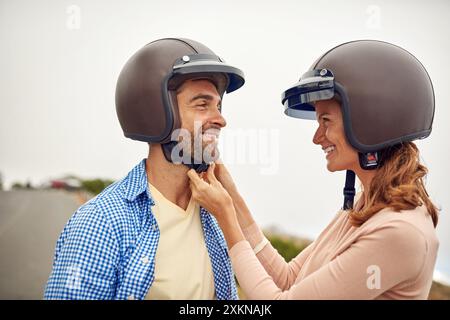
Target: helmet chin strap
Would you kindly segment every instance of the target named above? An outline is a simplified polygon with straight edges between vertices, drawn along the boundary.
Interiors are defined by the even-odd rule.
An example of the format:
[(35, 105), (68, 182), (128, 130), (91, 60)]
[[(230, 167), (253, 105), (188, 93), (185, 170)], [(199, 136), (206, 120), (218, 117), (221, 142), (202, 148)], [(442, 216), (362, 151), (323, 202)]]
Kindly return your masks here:
[[(172, 163), (171, 155), (173, 148), (179, 143), (176, 141), (170, 141), (170, 142), (162, 144), (161, 145), (162, 150), (165, 157), (167, 161)], [(203, 162), (199, 164), (193, 163), (196, 162), (192, 159), (191, 159), (190, 163), (181, 163), (191, 169), (194, 169), (198, 174), (207, 170), (209, 166), (210, 165), (202, 161)], [(182, 153), (181, 156), (182, 158)]]
[[(351, 170), (346, 170), (346, 177), (345, 186), (343, 190), (344, 197), (344, 201), (343, 210), (348, 210), (353, 208), (355, 192), (355, 173)], [(372, 152), (364, 153), (358, 152), (359, 162), (361, 168), (365, 170), (372, 170), (378, 168), (380, 164), (380, 152), (376, 151), (377, 152)]]

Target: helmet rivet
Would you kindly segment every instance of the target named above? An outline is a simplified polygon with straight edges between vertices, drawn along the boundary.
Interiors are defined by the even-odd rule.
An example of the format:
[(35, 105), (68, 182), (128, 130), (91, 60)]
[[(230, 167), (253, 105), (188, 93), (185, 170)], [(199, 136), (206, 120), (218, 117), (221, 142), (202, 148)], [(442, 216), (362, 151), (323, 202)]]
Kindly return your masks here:
[(189, 62), (190, 60), (189, 56), (185, 55), (182, 57), (182, 60), (185, 62)]
[(326, 69), (322, 69), (320, 72), (320, 75), (323, 76), (327, 74), (327, 70)]

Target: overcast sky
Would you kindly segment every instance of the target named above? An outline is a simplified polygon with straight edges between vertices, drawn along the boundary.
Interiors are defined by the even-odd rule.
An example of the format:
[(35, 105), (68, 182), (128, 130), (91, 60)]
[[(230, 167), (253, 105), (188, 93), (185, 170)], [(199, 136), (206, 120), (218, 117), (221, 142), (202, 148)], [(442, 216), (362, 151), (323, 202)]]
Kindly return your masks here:
[[(126, 60), (137, 50), (150, 41), (164, 37), (187, 37), (203, 42), (229, 63), (242, 69), (246, 76), (246, 86), (224, 98), (223, 111), (228, 123), (221, 142), (222, 154), (258, 222), (263, 226), (276, 225), (288, 232), (313, 237), (321, 231), (341, 206), (344, 172), (331, 174), (326, 170), (324, 153), (311, 142), (316, 123), (285, 117), (280, 100), (281, 92), (294, 83), (323, 52), (342, 42), (358, 39), (379, 39), (397, 44), (414, 54), (425, 66), (433, 81), (436, 97), (436, 110), (433, 131), (429, 138), (418, 143), (423, 160), (430, 170), (427, 183), (431, 196), (444, 210), (438, 230), (442, 242), (440, 252), (450, 252), (448, 209), (450, 205), (448, 181), (450, 177), (449, 122), (450, 89), (448, 84), (450, 39), (450, 3), (446, 1), (157, 1), (10, 1), (0, 0), (0, 171), (6, 184), (29, 180), (35, 184), (66, 174), (75, 174), (84, 178), (98, 177), (120, 179), (147, 154), (147, 145), (124, 138), (115, 113), (114, 94), (117, 77)], [(450, 263), (447, 255), (446, 263), (441, 256), (438, 264), (450, 274)]]

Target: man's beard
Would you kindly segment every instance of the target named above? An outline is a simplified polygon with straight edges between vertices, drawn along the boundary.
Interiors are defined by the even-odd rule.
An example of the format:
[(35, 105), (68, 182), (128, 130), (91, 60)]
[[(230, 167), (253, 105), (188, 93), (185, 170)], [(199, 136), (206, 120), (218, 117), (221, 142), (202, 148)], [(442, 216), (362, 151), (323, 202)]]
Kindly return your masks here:
[(203, 131), (202, 125), (197, 124), (193, 131), (183, 128), (178, 129), (172, 141), (177, 141), (176, 144), (172, 150), (172, 162), (177, 163), (185, 163), (196, 164), (196, 165), (204, 163), (209, 164), (219, 159), (220, 153), (218, 149), (218, 139), (220, 132), (220, 128), (215, 127), (211, 127)]
[(186, 128), (180, 128), (173, 131), (171, 137), (171, 142), (164, 144), (163, 149), (166, 159), (175, 164), (180, 164), (182, 163), (189, 166), (200, 166), (203, 168), (219, 159), (218, 140), (220, 132), (220, 127), (213, 125), (206, 129), (205, 129), (200, 121), (195, 121), (193, 131)]
[(219, 158), (220, 153), (218, 149), (218, 139), (214, 136), (210, 136), (206, 135), (206, 138), (204, 133), (201, 132), (195, 136), (191, 135), (195, 137), (191, 142), (190, 155), (195, 164), (198, 164), (203, 162), (209, 164), (215, 161)]

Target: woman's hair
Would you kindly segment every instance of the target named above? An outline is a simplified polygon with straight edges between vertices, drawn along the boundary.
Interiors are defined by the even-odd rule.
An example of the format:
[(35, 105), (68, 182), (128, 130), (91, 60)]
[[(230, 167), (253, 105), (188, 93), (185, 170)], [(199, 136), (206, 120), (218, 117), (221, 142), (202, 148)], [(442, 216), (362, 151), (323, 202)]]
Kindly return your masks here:
[(418, 147), (412, 142), (407, 142), (387, 148), (381, 152), (380, 161), (381, 166), (371, 182), (367, 197), (367, 201), (361, 209), (357, 210), (351, 209), (349, 213), (351, 223), (355, 226), (360, 226), (377, 212), (384, 208), (389, 207), (396, 211), (413, 209), (424, 204), (426, 207), (436, 228), (438, 221), (438, 210), (430, 200), (424, 185), (424, 180), (428, 171), (426, 167), (420, 163)]

